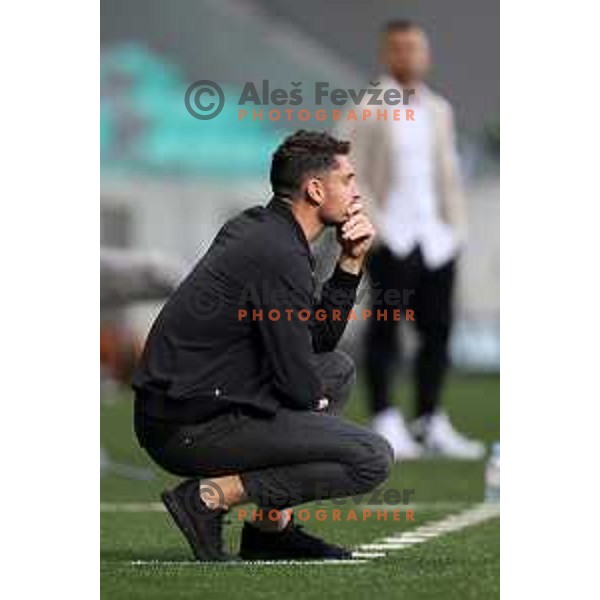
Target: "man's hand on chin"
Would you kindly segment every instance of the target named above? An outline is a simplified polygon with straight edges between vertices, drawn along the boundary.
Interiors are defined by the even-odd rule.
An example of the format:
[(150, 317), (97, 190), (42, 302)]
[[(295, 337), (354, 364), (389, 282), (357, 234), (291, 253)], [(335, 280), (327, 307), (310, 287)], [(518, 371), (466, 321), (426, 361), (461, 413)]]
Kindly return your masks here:
[(375, 231), (374, 227), (365, 213), (363, 205), (357, 202), (351, 205), (348, 218), (342, 225), (338, 226), (337, 233), (337, 239), (341, 246), (342, 250), (338, 264), (342, 270), (357, 275), (361, 273), (366, 256), (373, 242)]

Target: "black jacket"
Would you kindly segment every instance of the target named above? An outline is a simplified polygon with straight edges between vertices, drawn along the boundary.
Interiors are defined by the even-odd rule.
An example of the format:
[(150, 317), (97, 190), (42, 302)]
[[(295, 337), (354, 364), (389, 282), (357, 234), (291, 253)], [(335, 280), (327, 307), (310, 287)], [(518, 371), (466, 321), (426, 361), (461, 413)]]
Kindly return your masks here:
[(308, 242), (285, 201), (275, 198), (266, 207), (258, 206), (245, 211), (225, 224), (219, 232), (208, 251), (166, 303), (151, 330), (139, 365), (134, 375), (133, 386), (138, 393), (138, 409), (151, 416), (171, 420), (188, 421), (201, 419), (231, 403), (249, 404), (273, 413), (280, 404), (299, 410), (313, 410), (324, 392), (309, 360), (312, 354), (333, 350), (344, 331), (348, 314), (354, 304), (360, 277), (343, 271), (338, 266), (323, 288), (320, 303), (315, 300), (314, 261)]

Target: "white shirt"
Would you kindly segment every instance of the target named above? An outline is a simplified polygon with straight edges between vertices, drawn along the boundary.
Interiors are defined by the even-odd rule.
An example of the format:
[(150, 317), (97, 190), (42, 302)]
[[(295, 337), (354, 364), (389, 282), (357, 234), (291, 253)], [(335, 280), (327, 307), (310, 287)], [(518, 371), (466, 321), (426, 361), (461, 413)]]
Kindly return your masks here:
[[(392, 178), (389, 194), (378, 216), (378, 225), (381, 238), (394, 254), (402, 258), (410, 254), (416, 247), (420, 246), (426, 266), (432, 269), (440, 267), (456, 256), (458, 249), (458, 243), (450, 225), (442, 221), (440, 217), (439, 196), (436, 184), (436, 168), (434, 156), (434, 143), (431, 116), (425, 104), (412, 96), (409, 107), (414, 110), (414, 121), (390, 121), (387, 125), (391, 128)], [(425, 89), (420, 93), (427, 93)]]

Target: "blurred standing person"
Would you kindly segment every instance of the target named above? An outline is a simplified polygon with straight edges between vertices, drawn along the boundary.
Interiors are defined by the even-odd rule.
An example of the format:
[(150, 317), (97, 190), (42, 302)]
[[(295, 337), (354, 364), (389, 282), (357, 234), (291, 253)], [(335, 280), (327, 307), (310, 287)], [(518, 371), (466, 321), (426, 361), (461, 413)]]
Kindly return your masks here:
[[(367, 326), (366, 341), (366, 362), (369, 399), (373, 415), (373, 428), (391, 443), (397, 459), (417, 458), (424, 452), (466, 459), (480, 459), (484, 453), (484, 444), (465, 437), (455, 430), (440, 404), (442, 387), (448, 363), (448, 346), (452, 320), (452, 299), (457, 259), (465, 234), (465, 208), (456, 155), (452, 106), (423, 83), (431, 64), (428, 41), (422, 28), (410, 21), (395, 21), (386, 25), (382, 37), (382, 60), (388, 73), (380, 80), (382, 89), (398, 89), (405, 94), (412, 89), (407, 108), (414, 110), (414, 120), (369, 120), (358, 122), (350, 134), (359, 181), (363, 182), (365, 195), (371, 202), (380, 237), (370, 261), (370, 281), (383, 292), (390, 289), (405, 290), (409, 297), (402, 308), (413, 308), (419, 342), (414, 371), (416, 387), (416, 420), (409, 429), (401, 412), (390, 404), (390, 388), (399, 353), (397, 330), (398, 321), (370, 319)], [(381, 292), (373, 301), (373, 311), (394, 308)]]

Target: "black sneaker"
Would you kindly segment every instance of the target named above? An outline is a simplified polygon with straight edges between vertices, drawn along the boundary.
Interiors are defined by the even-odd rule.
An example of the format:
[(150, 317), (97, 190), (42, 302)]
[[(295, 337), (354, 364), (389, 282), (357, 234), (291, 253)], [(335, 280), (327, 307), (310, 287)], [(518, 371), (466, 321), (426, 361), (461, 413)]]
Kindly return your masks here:
[(215, 510), (209, 509), (199, 496), (199, 480), (187, 480), (169, 492), (165, 491), (160, 495), (165, 506), (178, 527), (186, 538), (197, 560), (202, 561), (228, 561), (234, 559), (223, 550), (223, 516), (226, 511), (219, 509)]
[(352, 553), (344, 548), (327, 543), (321, 539), (304, 532), (301, 525), (295, 525), (292, 521), (282, 532), (264, 532), (246, 521), (242, 533), (240, 552), (240, 557), (246, 560), (326, 559), (352, 559)]

